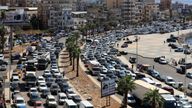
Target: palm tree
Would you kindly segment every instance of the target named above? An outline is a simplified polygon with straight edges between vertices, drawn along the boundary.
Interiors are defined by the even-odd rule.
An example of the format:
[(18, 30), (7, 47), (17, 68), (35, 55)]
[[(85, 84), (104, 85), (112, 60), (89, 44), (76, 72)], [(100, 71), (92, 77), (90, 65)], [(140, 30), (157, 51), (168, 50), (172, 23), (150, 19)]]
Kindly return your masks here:
[(134, 81), (131, 76), (127, 76), (121, 79), (120, 80), (118, 83), (118, 85), (117, 90), (122, 93), (123, 93), (123, 97), (124, 95), (122, 104), (121, 108), (127, 108), (127, 103), (128, 105), (127, 101), (127, 97), (129, 92), (133, 92), (131, 91), (134, 90), (136, 86), (135, 85)]
[(71, 66), (72, 64), (72, 59), (73, 55), (74, 43), (75, 42), (74, 38), (70, 36), (70, 37), (66, 39), (66, 48), (69, 53), (70, 63)]
[(79, 63), (80, 55), (81, 51), (79, 47), (76, 48), (77, 60), (77, 64), (76, 62), (77, 68), (77, 72), (76, 77), (80, 76), (79, 75)]
[(4, 50), (4, 45), (6, 41), (5, 34), (5, 30), (4, 26), (1, 26), (0, 29), (0, 50), (3, 54)]
[(159, 90), (157, 89), (153, 89), (155, 90), (150, 90), (150, 91), (146, 93), (144, 98), (143, 101), (144, 104), (147, 104), (151, 106), (151, 108), (162, 108), (163, 102), (163, 100), (160, 94), (159, 95)]

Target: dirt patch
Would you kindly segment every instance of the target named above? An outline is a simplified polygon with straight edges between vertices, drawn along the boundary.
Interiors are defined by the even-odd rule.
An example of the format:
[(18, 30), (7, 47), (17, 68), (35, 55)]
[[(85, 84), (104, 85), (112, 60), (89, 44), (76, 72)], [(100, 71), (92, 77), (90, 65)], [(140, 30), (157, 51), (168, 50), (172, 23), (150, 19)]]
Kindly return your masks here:
[(66, 53), (68, 52), (63, 52), (63, 54), (61, 54), (62, 59), (64, 56), (64, 58), (66, 58), (61, 60), (63, 61), (62, 66), (66, 66), (68, 67), (64, 68), (66, 77), (70, 80), (69, 81), (74, 87), (81, 95), (84, 99), (92, 98), (90, 99), (92, 99), (91, 103), (93, 104), (95, 108), (119, 108), (120, 106), (120, 104), (118, 102), (111, 98), (111, 102), (110, 100), (111, 105), (110, 106), (106, 106), (106, 98), (101, 98), (100, 92), (100, 88), (93, 82), (89, 78), (85, 72), (80, 68), (79, 75), (79, 77), (76, 77), (76, 70), (74, 71), (72, 70), (72, 66), (69, 66), (69, 59), (67, 54)]

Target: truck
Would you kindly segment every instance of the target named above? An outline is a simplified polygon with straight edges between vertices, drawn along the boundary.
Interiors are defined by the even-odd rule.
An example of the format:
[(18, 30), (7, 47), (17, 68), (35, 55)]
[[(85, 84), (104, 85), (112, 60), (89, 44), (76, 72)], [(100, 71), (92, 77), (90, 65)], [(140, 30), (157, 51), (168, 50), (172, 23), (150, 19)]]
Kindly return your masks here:
[(132, 91), (132, 93), (141, 103), (144, 98), (145, 94), (151, 90), (157, 89), (159, 90), (159, 94), (160, 94), (163, 100), (163, 108), (176, 108), (176, 100), (173, 95), (169, 94), (171, 93), (165, 90), (150, 84), (144, 81), (140, 80), (135, 80), (134, 83), (135, 81), (135, 86), (136, 86), (135, 90)]
[(37, 77), (36, 76), (36, 72), (34, 71), (26, 71), (25, 78), (26, 87), (25, 85), (26, 89), (27, 89), (31, 87), (35, 87), (36, 85)]
[(101, 70), (101, 66), (99, 62), (95, 60), (90, 60), (89, 62), (88, 60), (87, 68), (88, 66), (88, 70), (92, 73), (91, 74), (95, 76), (99, 74)]

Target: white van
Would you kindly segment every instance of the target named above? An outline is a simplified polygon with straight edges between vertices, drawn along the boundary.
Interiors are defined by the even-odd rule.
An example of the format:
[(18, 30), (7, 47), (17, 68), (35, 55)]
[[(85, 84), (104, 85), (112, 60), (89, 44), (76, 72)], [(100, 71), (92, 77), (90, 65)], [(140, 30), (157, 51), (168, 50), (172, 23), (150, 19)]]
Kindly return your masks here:
[(153, 81), (154, 80), (148, 77), (144, 77), (146, 78), (142, 78), (142, 80), (150, 84), (155, 85), (155, 82)]
[(94, 108), (92, 104), (88, 101), (81, 101), (79, 105), (79, 108)]
[(70, 100), (66, 99), (64, 103), (64, 107), (62, 108), (78, 108), (76, 103), (72, 100)]

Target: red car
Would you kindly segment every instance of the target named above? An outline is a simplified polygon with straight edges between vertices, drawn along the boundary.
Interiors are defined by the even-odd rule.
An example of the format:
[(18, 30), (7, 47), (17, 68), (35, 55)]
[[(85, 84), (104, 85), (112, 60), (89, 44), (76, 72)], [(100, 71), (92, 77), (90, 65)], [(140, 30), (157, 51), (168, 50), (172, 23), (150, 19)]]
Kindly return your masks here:
[(34, 104), (34, 108), (44, 108), (43, 103), (42, 101), (36, 101)]

